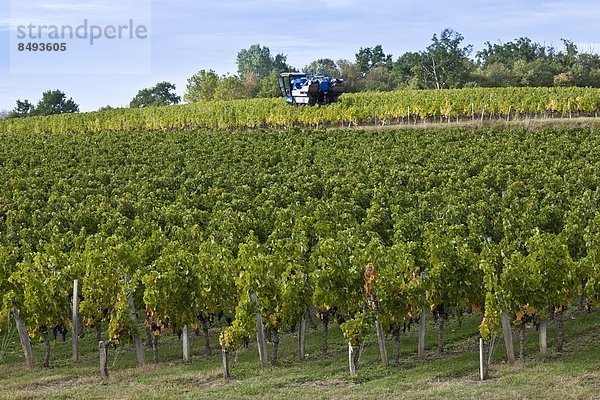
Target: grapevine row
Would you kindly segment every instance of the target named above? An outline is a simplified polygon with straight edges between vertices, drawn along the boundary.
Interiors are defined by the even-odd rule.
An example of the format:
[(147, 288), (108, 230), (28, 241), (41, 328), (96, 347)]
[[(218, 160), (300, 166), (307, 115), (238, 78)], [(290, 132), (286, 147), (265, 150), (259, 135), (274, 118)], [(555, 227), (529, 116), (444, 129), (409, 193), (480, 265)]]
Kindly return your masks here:
[(555, 116), (570, 117), (579, 115), (596, 116), (600, 108), (600, 89), (569, 87), (554, 87), (550, 88), (478, 88), (454, 90), (402, 90), (390, 92), (368, 92), (343, 95), (340, 102), (326, 107), (288, 107), (283, 99), (257, 99), (205, 102), (178, 106), (154, 107), (143, 109), (116, 109), (87, 113), (17, 119), (11, 119), (0, 122), (0, 132), (46, 133), (97, 132), (143, 130), (169, 130), (206, 128), (211, 129), (312, 127), (329, 126), (348, 126), (366, 124), (376, 124), (415, 123), (421, 121), (453, 121), (460, 120), (517, 119), (545, 116)]

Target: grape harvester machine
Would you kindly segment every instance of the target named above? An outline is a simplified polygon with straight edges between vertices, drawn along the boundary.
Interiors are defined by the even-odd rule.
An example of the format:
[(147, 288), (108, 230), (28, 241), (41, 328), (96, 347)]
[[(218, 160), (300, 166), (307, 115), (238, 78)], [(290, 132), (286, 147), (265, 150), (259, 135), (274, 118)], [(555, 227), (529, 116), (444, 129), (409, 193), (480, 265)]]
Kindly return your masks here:
[(341, 94), (344, 92), (344, 84), (343, 80), (320, 75), (311, 75), (304, 73), (289, 72), (282, 73), (279, 79), (279, 87), (288, 104), (293, 105), (306, 104), (311, 105), (324, 105), (336, 102)]

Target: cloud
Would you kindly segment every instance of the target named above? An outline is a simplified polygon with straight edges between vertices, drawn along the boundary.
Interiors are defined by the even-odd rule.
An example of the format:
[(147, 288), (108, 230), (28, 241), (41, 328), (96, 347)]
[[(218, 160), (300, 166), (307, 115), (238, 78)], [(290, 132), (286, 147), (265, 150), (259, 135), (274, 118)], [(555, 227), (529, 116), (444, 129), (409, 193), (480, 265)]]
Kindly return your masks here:
[(89, 1), (84, 3), (62, 2), (43, 2), (38, 4), (36, 8), (47, 10), (60, 11), (106, 11), (110, 10), (110, 5), (105, 2), (101, 1)]
[(150, 19), (151, 11), (151, 0), (128, 0), (117, 3), (107, 0), (69, 0), (55, 1), (33, 0), (11, 0), (10, 7), (10, 14), (8, 19), (0, 20), (0, 25), (8, 25), (12, 26), (23, 25), (23, 21), (27, 20), (26, 26), (30, 23), (39, 24), (51, 24), (55, 25), (70, 24), (87, 19), (97, 21), (121, 20), (136, 17)]

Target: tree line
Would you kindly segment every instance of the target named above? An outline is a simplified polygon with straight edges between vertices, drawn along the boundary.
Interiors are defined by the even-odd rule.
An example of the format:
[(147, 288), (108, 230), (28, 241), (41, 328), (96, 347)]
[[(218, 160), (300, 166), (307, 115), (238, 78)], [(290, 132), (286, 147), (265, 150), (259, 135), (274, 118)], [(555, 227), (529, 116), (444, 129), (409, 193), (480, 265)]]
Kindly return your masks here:
[(353, 61), (343, 59), (335, 61), (329, 58), (317, 59), (300, 69), (287, 65), (287, 57), (282, 54), (272, 55), (268, 47), (256, 44), (240, 51), (237, 56), (238, 75), (218, 75), (215, 71), (202, 69), (188, 80), (184, 100), (191, 102), (218, 99), (226, 100), (239, 98), (274, 97), (280, 95), (277, 82), (279, 74), (286, 71), (300, 71), (312, 74), (321, 74), (344, 79), (348, 91), (388, 91), (398, 89), (441, 89), (475, 87), (541, 87), (564, 86), (600, 87), (600, 55), (579, 51), (574, 41), (562, 39), (564, 50), (534, 42), (529, 38), (523, 37), (504, 43), (486, 42), (483, 49), (473, 54), (473, 45), (466, 43), (462, 34), (446, 28), (440, 35), (434, 34), (428, 47), (421, 51), (404, 53), (395, 60), (392, 54), (387, 54), (381, 45), (359, 49)]
[[(268, 47), (256, 44), (239, 51), (236, 58), (237, 71), (235, 75), (221, 75), (210, 69), (202, 69), (188, 79), (183, 99), (189, 103), (213, 100), (229, 100), (245, 98), (264, 98), (281, 96), (277, 80), (280, 73), (301, 71), (312, 74), (321, 74), (344, 79), (348, 92), (371, 91), (389, 91), (397, 89), (444, 89), (474, 87), (546, 87), (559, 86), (600, 87), (600, 55), (590, 52), (580, 52), (574, 41), (562, 39), (562, 49), (535, 42), (524, 36), (505, 43), (486, 42), (483, 49), (474, 53), (472, 44), (466, 44), (463, 35), (451, 29), (445, 29), (439, 34), (433, 34), (430, 45), (423, 50), (403, 53), (395, 61), (392, 54), (386, 53), (381, 45), (359, 49), (353, 60), (323, 58), (315, 60), (299, 69), (287, 63), (287, 54), (273, 54)], [(14, 111), (1, 113), (2, 117), (17, 117), (78, 112), (78, 105), (71, 99), (67, 100), (65, 94), (58, 90), (44, 92), (42, 99), (35, 108), (28, 100), (18, 100)], [(176, 93), (176, 86), (168, 82), (160, 82), (153, 87), (140, 90), (128, 105), (133, 108), (179, 104), (182, 99)]]

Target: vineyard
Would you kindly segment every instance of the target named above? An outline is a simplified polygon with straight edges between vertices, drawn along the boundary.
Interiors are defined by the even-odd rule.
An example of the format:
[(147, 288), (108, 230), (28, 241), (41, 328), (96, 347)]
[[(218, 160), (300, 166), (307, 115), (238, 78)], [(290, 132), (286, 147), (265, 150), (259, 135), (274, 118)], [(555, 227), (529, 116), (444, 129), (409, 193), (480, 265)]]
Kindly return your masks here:
[[(183, 355), (187, 358), (190, 330), (204, 331), (208, 344), (216, 330), (223, 357), (223, 375), (230, 375), (230, 355), (257, 339), (261, 364), (277, 364), (280, 334), (298, 330), (298, 356), (306, 357), (305, 326), (313, 319), (321, 325), (321, 352), (328, 354), (330, 327), (339, 326), (347, 344), (350, 374), (357, 376), (366, 338), (376, 336), (382, 365), (401, 363), (400, 345), (409, 327), (424, 329), (426, 318), (437, 323), (437, 351), (444, 353), (447, 324), (476, 318), (484, 354), (489, 354), (498, 335), (512, 344), (512, 331), (519, 332), (519, 357), (525, 358), (525, 332), (532, 323), (539, 328), (540, 357), (547, 357), (547, 320), (556, 321), (557, 349), (562, 351), (566, 312), (591, 310), (600, 298), (600, 130), (587, 127), (543, 130), (462, 128), (376, 131), (303, 129), (238, 131), (202, 130), (153, 131), (112, 129), (108, 132), (59, 133), (77, 121), (84, 123), (95, 114), (51, 118), (47, 126), (55, 135), (22, 132), (42, 120), (30, 119), (9, 123), (0, 137), (0, 292), (3, 296), (0, 326), (17, 325), (26, 362), (35, 366), (28, 336), (45, 344), (44, 366), (50, 366), (52, 334), (94, 332), (102, 348), (135, 344), (138, 351), (143, 338), (153, 346), (154, 361), (159, 360), (159, 342), (172, 334), (183, 335)], [(425, 356), (422, 337), (413, 352)], [(386, 340), (393, 342), (393, 354), (388, 357)], [(514, 353), (507, 345), (507, 359), (513, 362)], [(76, 310), (82, 326), (70, 319)], [(290, 113), (314, 112), (285, 108)], [(74, 280), (80, 290), (73, 296)], [(174, 115), (187, 108), (172, 108)], [(142, 350), (137, 363), (145, 363)]]
[(269, 128), (309, 127), (316, 128), (327, 126), (345, 127), (363, 125), (416, 124), (423, 122), (446, 122), (504, 120), (557, 117), (597, 116), (600, 106), (600, 89), (569, 87), (554, 87), (550, 88), (478, 88), (454, 90), (402, 90), (381, 93), (367, 92), (342, 95), (340, 102), (325, 108), (311, 107), (288, 107), (283, 99), (257, 99), (203, 102), (178, 106), (156, 107), (140, 109), (117, 109), (88, 113), (26, 118), (0, 121), (0, 132), (26, 133), (119, 132), (138, 130)]

